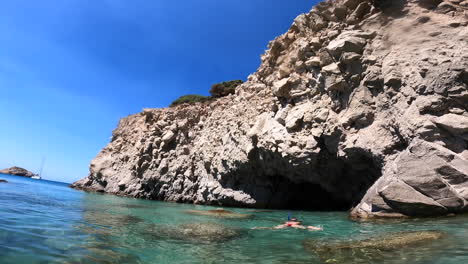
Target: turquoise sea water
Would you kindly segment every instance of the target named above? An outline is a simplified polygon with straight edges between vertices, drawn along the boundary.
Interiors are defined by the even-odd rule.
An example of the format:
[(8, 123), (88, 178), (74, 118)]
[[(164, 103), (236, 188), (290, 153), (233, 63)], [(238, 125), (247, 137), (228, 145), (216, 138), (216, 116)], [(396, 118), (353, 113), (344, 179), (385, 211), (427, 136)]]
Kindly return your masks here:
[[(447, 237), (438, 241), (414, 247), (371, 255), (364, 259), (349, 255), (343, 263), (468, 263), (468, 216), (460, 216), (447, 218), (368, 222), (356, 222), (348, 220), (346, 212), (314, 212), (296, 211), (291, 213), (310, 225), (323, 225), (324, 231), (316, 232), (300, 230), (251, 230), (257, 226), (275, 226), (286, 219), (288, 211), (257, 211), (249, 209), (228, 209), (237, 213), (252, 214), (249, 219), (226, 219), (188, 214), (185, 210), (205, 210), (213, 207), (166, 203), (82, 192), (68, 188), (66, 184), (4, 175), (0, 175), (0, 179), (6, 179), (10, 183), (0, 183), (0, 263), (326, 263), (338, 263), (343, 260), (331, 258), (324, 259), (305, 249), (302, 243), (307, 240), (322, 244), (381, 236), (393, 232), (415, 230), (441, 230), (447, 232)], [(239, 236), (226, 240), (206, 240), (180, 235), (181, 225), (191, 223), (209, 223), (235, 229)]]

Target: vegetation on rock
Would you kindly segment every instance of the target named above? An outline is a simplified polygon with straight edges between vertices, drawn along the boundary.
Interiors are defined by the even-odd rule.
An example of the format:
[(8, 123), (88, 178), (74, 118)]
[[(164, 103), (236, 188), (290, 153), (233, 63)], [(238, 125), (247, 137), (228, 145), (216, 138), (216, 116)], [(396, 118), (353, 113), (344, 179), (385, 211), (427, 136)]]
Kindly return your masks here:
[(209, 96), (195, 95), (185, 95), (180, 97), (171, 103), (171, 107), (186, 103), (189, 104), (193, 104), (199, 102), (206, 102), (213, 99)]
[(241, 80), (234, 80), (230, 81), (224, 82), (212, 85), (210, 92), (211, 96), (207, 96), (191, 94), (182, 96), (177, 99), (171, 103), (170, 108), (181, 104), (192, 104), (196, 103), (201, 102), (201, 103), (209, 101), (215, 98), (220, 98), (235, 93), (235, 89), (244, 82)]
[(209, 91), (212, 96), (212, 97), (217, 98), (223, 97), (235, 93), (235, 89), (241, 84), (244, 82), (241, 80), (233, 80), (231, 81), (230, 81), (219, 83), (212, 85), (211, 90)]

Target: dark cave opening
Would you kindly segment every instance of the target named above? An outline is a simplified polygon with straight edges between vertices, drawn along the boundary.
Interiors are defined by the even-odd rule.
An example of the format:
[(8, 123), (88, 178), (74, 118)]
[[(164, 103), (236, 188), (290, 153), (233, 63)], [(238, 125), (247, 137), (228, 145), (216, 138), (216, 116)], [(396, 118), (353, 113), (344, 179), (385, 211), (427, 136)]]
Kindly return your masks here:
[(322, 211), (340, 211), (349, 209), (349, 202), (343, 199), (337, 197), (323, 188), (323, 187), (318, 184), (307, 182), (293, 182), (283, 176), (276, 176), (274, 177), (269, 177), (272, 183), (271, 194), (265, 206), (267, 208), (299, 210)]
[[(312, 163), (297, 163), (293, 165), (286, 159), (276, 152), (262, 151), (258, 150), (251, 158), (249, 162), (241, 165), (236, 171), (222, 177), (221, 183), (223, 187), (242, 191), (250, 195), (257, 202), (253, 207), (261, 208), (318, 211), (342, 211), (349, 210), (359, 202), (367, 191), (381, 175), (382, 163), (380, 159), (361, 149), (349, 149), (344, 157), (340, 157), (334, 152), (329, 150), (330, 144), (326, 144), (322, 141), (322, 151), (312, 158), (316, 161)], [(232, 201), (226, 201), (225, 205), (237, 206), (242, 205)]]

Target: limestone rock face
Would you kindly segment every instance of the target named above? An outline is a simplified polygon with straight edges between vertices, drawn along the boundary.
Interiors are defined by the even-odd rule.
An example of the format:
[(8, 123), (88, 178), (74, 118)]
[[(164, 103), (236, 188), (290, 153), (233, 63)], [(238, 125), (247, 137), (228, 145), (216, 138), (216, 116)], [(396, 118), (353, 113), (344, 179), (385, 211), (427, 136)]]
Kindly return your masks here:
[(468, 126), (468, 25), (466, 7), (453, 1), (403, 0), (335, 0), (321, 2), (308, 13), (297, 17), (288, 32), (271, 41), (257, 72), (249, 76), (248, 81), (237, 88), (236, 94), (207, 103), (162, 109), (149, 109), (121, 120), (110, 142), (91, 163), (89, 176), (72, 185), (77, 188), (150, 199), (229, 206), (317, 209), (352, 209), (352, 215), (358, 217), (387, 216), (429, 216), (468, 211)]
[(18, 176), (29, 177), (35, 176), (36, 174), (27, 170), (23, 168), (17, 167), (12, 167), (6, 169), (0, 170), (0, 174), (5, 174)]
[[(467, 211), (468, 189), (468, 161), (461, 156), (437, 144), (415, 139), (412, 144), (395, 159), (389, 167), (389, 171), (382, 177), (377, 182), (369, 191), (360, 204), (353, 212), (356, 216), (362, 216), (374, 212), (395, 212), (410, 216), (432, 216)], [(381, 201), (376, 203), (376, 199)], [(371, 207), (362, 205), (372, 205)]]

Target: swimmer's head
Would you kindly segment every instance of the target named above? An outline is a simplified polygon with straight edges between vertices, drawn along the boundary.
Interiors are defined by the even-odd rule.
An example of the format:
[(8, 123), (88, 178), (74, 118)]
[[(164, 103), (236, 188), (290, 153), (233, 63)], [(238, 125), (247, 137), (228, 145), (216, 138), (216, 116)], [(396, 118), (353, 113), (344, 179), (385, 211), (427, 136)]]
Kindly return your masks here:
[(290, 221), (293, 222), (297, 222), (301, 223), (303, 221), (298, 220), (296, 217), (292, 217)]

